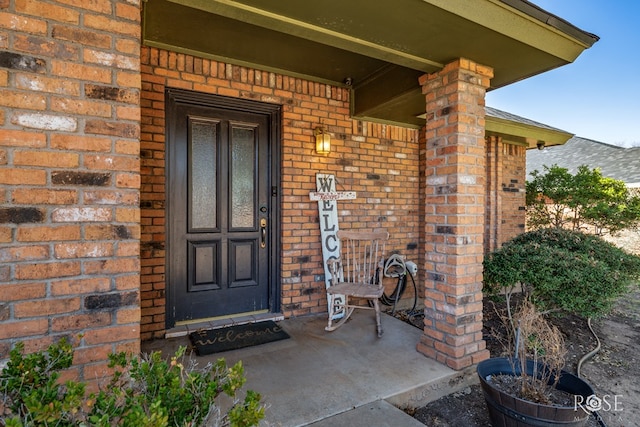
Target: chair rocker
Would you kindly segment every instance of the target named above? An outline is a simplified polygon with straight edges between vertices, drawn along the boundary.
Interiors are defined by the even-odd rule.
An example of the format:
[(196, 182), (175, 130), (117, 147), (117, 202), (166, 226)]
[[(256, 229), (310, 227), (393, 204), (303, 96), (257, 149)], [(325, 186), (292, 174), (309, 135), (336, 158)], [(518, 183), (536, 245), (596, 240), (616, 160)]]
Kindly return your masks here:
[[(384, 290), (382, 282), (383, 273), (385, 244), (389, 237), (389, 233), (385, 231), (369, 232), (345, 231), (341, 230), (336, 233), (340, 243), (340, 256), (327, 262), (331, 277), (327, 293), (329, 297), (329, 316), (326, 331), (333, 331), (343, 325), (349, 318), (356, 308), (375, 310), (377, 333), (379, 338), (383, 333), (380, 317), (380, 305), (378, 300), (383, 294)], [(352, 304), (349, 299), (359, 299), (360, 304)], [(342, 313), (342, 317), (334, 323), (334, 319)], [(367, 305), (362, 305), (362, 300), (366, 300)]]

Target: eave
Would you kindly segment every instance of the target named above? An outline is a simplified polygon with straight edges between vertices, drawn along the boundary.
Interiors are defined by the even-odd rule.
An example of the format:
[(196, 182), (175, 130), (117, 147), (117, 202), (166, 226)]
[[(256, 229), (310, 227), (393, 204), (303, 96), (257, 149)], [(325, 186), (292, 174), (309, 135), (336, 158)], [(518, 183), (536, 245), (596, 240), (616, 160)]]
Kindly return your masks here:
[(539, 144), (545, 147), (564, 144), (575, 135), (558, 129), (522, 123), (516, 121), (490, 116), (485, 116), (485, 135), (500, 137), (505, 142), (524, 146), (528, 149), (532, 149), (541, 148)]
[(491, 90), (572, 62), (599, 38), (577, 28), (523, 0), (378, 0), (373, 4), (364, 0), (324, 0), (320, 2), (289, 0), (147, 0), (144, 6), (143, 42), (147, 45), (284, 74), (339, 86), (352, 85), (351, 114), (356, 118), (415, 127), (423, 126), (424, 100), (416, 79), (423, 74), (435, 72), (454, 59), (463, 57), (494, 68)]

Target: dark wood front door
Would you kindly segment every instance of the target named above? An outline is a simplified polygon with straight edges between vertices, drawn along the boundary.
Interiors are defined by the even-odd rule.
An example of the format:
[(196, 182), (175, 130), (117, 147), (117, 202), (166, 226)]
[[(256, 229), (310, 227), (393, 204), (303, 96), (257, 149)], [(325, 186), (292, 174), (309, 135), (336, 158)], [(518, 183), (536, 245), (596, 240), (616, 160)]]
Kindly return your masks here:
[(167, 254), (168, 302), (167, 325), (171, 327), (182, 322), (254, 312), (273, 311), (276, 307), (272, 256), (275, 246), (274, 232), (277, 188), (273, 182), (272, 150), (275, 144), (273, 127), (277, 123), (272, 114), (257, 108), (242, 109), (237, 100), (197, 94), (194, 100), (188, 97), (189, 93), (169, 91), (168, 96), (167, 120), (168, 124), (168, 172), (168, 243)]

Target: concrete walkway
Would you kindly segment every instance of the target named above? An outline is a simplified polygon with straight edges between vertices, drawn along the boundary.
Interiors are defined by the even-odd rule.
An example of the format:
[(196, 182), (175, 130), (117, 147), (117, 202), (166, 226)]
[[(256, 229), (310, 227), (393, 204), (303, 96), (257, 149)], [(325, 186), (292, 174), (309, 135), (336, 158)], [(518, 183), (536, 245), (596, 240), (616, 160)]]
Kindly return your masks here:
[[(291, 339), (197, 358), (202, 363), (224, 357), (230, 365), (242, 359), (247, 379), (246, 388), (260, 392), (267, 407), (266, 416), (260, 426), (279, 427), (307, 426), (322, 427), (350, 426), (385, 427), (423, 426), (398, 408), (417, 408), (452, 392), (460, 390), (477, 381), (475, 371), (457, 372), (426, 357), (415, 350), (421, 334), (420, 330), (388, 315), (383, 315), (384, 337), (377, 339), (373, 312), (355, 313), (347, 324), (333, 332), (325, 332), (326, 317), (309, 317), (284, 320), (278, 323), (290, 334)], [(143, 343), (143, 352), (161, 350), (169, 356), (180, 345), (189, 345), (187, 336)]]

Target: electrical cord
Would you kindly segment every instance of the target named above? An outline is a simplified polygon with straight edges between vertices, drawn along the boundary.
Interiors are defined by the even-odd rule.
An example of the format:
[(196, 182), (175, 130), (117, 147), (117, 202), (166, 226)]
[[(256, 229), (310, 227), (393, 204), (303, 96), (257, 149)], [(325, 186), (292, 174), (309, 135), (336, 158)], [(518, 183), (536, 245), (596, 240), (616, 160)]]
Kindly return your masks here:
[(596, 340), (597, 344), (596, 348), (590, 352), (584, 355), (579, 361), (577, 365), (576, 373), (578, 377), (581, 377), (581, 367), (584, 362), (587, 361), (600, 351), (601, 347), (601, 343), (599, 338), (593, 329), (591, 323), (593, 318), (589, 317), (587, 321), (588, 326), (590, 331)]
[[(579, 361), (576, 368), (576, 375), (580, 378), (582, 378), (581, 374), (581, 370), (582, 364), (592, 358), (596, 354), (600, 351), (601, 347), (601, 342), (594, 330), (591, 323), (593, 318), (589, 317), (587, 320), (587, 324), (590, 331), (595, 338), (597, 343), (596, 348), (591, 351), (583, 356)], [(603, 427), (607, 427), (604, 421), (597, 410), (592, 413), (596, 419), (599, 425)]]

